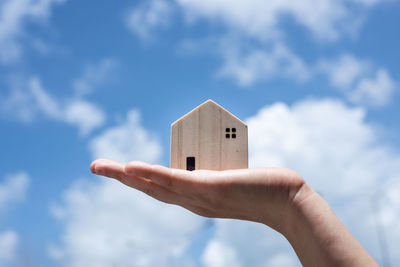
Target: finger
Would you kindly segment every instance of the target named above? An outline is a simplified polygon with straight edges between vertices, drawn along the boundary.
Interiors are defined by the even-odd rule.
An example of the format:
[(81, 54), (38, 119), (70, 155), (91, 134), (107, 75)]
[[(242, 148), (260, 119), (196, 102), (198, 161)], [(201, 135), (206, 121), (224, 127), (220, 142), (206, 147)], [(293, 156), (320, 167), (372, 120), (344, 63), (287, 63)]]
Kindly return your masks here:
[(98, 159), (94, 161), (93, 161), (90, 167), (91, 171), (96, 174), (109, 177), (110, 178), (115, 178), (119, 180), (125, 176), (125, 165), (126, 164), (115, 161), (106, 159)]
[(126, 175), (125, 170), (125, 164), (118, 162), (106, 159), (98, 159), (91, 164), (90, 169), (96, 174), (112, 178), (115, 178), (124, 184), (128, 186), (138, 190), (160, 201), (172, 204), (183, 205), (189, 200), (155, 183), (148, 179), (136, 176)]
[(147, 163), (136, 161), (127, 163), (125, 167), (125, 172), (128, 176), (130, 175), (142, 177), (150, 180), (157, 184), (162, 186), (170, 190), (175, 192), (182, 193), (191, 185), (196, 182), (194, 175), (190, 172), (182, 170), (168, 168), (163, 166), (157, 165), (152, 165)]
[(185, 199), (181, 196), (155, 183), (150, 180), (141, 177), (133, 176), (128, 176), (121, 179), (120, 181), (124, 184), (140, 191), (160, 201), (171, 204), (175, 204), (182, 205)]

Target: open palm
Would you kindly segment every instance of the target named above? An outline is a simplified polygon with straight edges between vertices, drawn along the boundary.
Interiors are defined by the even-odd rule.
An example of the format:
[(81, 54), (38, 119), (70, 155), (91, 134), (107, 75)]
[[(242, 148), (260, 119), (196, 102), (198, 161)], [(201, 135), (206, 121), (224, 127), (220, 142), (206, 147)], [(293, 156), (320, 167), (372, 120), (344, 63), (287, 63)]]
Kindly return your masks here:
[(293, 171), (283, 168), (242, 169), (222, 171), (199, 170), (189, 171), (167, 168), (162, 166), (149, 164), (142, 162), (134, 161), (127, 164), (104, 159), (98, 159), (91, 164), (91, 172), (117, 179), (126, 185), (139, 190), (154, 198), (167, 203), (179, 205), (197, 214), (208, 217), (244, 219), (264, 223), (276, 229), (282, 225), (287, 209), (296, 193), (304, 183), (303, 179)]
[(208, 217), (243, 219), (263, 223), (283, 234), (290, 242), (304, 266), (378, 266), (375, 262), (335, 215), (326, 202), (313, 190), (304, 181), (299, 175), (289, 169), (279, 168), (243, 169), (221, 171), (200, 170), (190, 171), (168, 168), (136, 161), (125, 164), (105, 159), (97, 159), (91, 165), (91, 171), (97, 174), (117, 179), (126, 185), (139, 190), (163, 202), (179, 205), (197, 214)]

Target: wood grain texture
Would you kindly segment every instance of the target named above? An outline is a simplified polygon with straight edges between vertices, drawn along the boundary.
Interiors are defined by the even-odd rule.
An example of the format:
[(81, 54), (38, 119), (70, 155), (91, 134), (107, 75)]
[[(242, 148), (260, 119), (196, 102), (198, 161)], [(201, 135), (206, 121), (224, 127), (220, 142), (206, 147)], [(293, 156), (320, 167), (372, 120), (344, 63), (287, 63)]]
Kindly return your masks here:
[[(247, 125), (220, 106), (211, 100), (208, 100), (195, 109), (190, 112), (171, 125), (171, 168), (186, 169), (186, 157), (195, 157), (195, 169), (223, 170), (232, 169), (248, 168), (248, 136)], [(232, 134), (236, 134), (236, 138), (232, 138)], [(229, 134), (230, 138), (226, 138), (226, 134)], [(237, 132), (232, 132), (233, 127)], [(229, 133), (225, 131), (229, 127)]]

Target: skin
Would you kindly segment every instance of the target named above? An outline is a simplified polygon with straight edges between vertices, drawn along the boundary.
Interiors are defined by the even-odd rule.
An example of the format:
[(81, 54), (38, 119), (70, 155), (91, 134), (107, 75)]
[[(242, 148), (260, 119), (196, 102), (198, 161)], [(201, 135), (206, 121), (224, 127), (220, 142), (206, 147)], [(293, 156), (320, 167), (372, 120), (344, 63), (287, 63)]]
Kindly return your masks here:
[(229, 218), (253, 221), (267, 225), (284, 235), (290, 243), (304, 266), (379, 266), (351, 234), (336, 216), (329, 206), (298, 174), (291, 170), (283, 168), (272, 168), (246, 169), (219, 171), (201, 170), (189, 171), (169, 168), (137, 161), (132, 161), (127, 164), (105, 159), (97, 159), (90, 166), (91, 171), (96, 174), (116, 179), (126, 185), (141, 191), (154, 198), (167, 203), (181, 206), (201, 216), (216, 218)]

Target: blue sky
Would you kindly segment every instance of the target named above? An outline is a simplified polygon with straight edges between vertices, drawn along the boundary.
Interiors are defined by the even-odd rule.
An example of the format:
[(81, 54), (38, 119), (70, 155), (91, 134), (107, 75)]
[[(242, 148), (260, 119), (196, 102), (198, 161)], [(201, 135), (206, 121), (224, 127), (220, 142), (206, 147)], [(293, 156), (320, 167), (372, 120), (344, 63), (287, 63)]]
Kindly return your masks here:
[[(263, 266), (298, 266), (299, 262), (285, 240), (273, 231), (256, 224), (226, 220), (205, 220), (179, 208), (158, 203), (113, 181), (93, 176), (89, 171), (89, 163), (99, 156), (123, 161), (140, 160), (169, 165), (170, 124), (208, 98), (215, 101), (249, 124), (249, 161), (251, 167), (283, 166), (295, 169), (328, 201), (345, 224), (380, 263), (400, 264), (400, 258), (394, 251), (400, 244), (400, 229), (397, 222), (400, 218), (400, 126), (398, 122), (400, 67), (399, 2), (394, 0), (287, 1), (215, 1), (181, 0), (118, 1), (31, 0), (3, 0), (0, 6), (0, 266)], [(378, 244), (380, 236), (389, 249), (383, 251)]]

